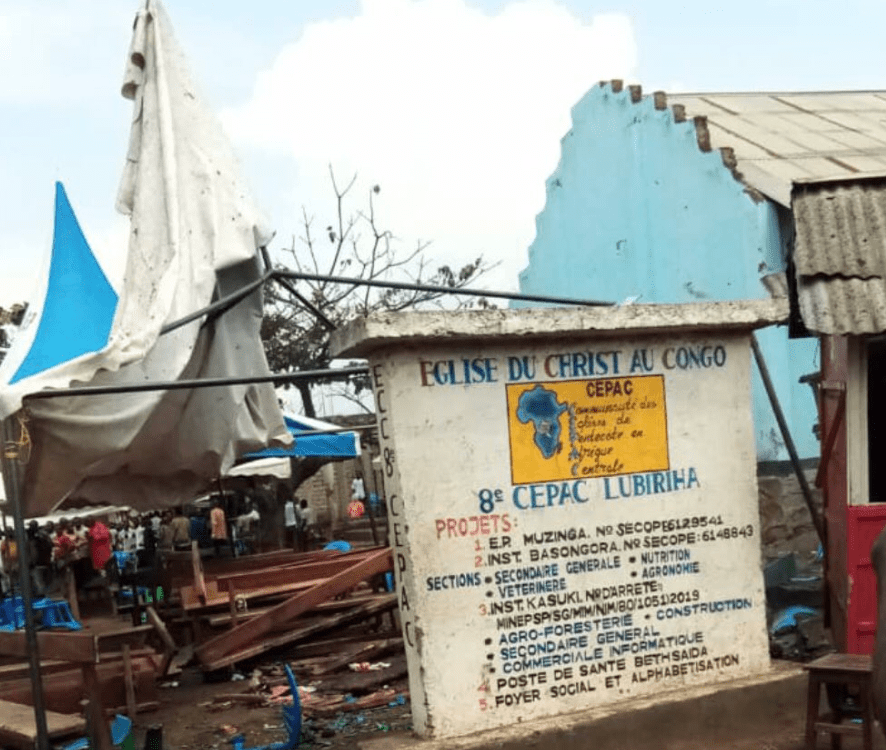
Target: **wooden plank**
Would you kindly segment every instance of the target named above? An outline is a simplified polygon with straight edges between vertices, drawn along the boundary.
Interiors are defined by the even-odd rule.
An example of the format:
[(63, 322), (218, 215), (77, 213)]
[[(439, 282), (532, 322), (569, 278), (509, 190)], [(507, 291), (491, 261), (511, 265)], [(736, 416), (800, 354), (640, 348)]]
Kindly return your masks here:
[[(43, 674), (44, 700), (47, 709), (64, 714), (80, 713), (82, 709), (80, 703), (84, 696), (84, 679), (80, 667), (71, 667), (67, 671)], [(122, 661), (97, 664), (97, 671), (102, 693), (102, 702), (105, 708), (125, 713), (124, 697), (125, 693), (123, 676)], [(144, 703), (157, 700), (157, 688), (155, 683), (156, 667), (151, 659), (132, 656), (133, 673), (140, 711)], [(32, 685), (29, 677), (0, 681), (0, 699), (30, 705), (32, 698)]]
[(392, 553), (389, 547), (376, 552), (324, 582), (281, 603), (262, 615), (206, 642), (196, 649), (196, 653), (201, 662), (205, 664), (217, 661), (226, 654), (234, 652), (270, 632), (282, 623), (289, 621), (316, 605), (348, 590), (368, 577), (391, 569), (393, 565)]
[(206, 588), (199, 547), (197, 541), (192, 541), (191, 546), (191, 556), (193, 575), (193, 585), (199, 596), (205, 601), (206, 597)]
[(95, 750), (113, 750), (109, 727), (105, 719), (105, 714), (101, 698), (101, 688), (96, 669), (94, 664), (84, 664), (82, 668), (86, 695), (88, 702), (86, 710), (88, 719), (88, 728), (91, 748)]
[(133, 719), (136, 715), (137, 710), (135, 696), (135, 691), (132, 666), (130, 655), (130, 645), (124, 644), (122, 648), (122, 658), (124, 673), (124, 680), (125, 694), (128, 716)]
[[(95, 638), (92, 634), (79, 632), (74, 633), (42, 631), (37, 633), (38, 649), (41, 655), (51, 659), (78, 663), (93, 664), (98, 661), (98, 650)], [(25, 639), (25, 631), (20, 631), (0, 631), (0, 654), (22, 658), (27, 658), (30, 653)]]
[(327, 558), (339, 556), (340, 552), (333, 550), (319, 550), (307, 552), (294, 552), (288, 548), (269, 552), (249, 555), (233, 558), (208, 558), (205, 562), (203, 568), (205, 578), (215, 578), (230, 574), (241, 573), (259, 569), (270, 569), (276, 567), (313, 562)]
[(375, 553), (377, 548), (347, 553), (336, 553), (332, 556), (284, 567), (276, 567), (246, 572), (235, 572), (215, 577), (205, 576), (202, 590), (185, 584), (179, 588), (179, 595), (184, 609), (189, 611), (206, 607), (218, 607), (228, 605), (230, 598), (228, 591), (228, 582), (233, 582), (239, 594), (249, 599), (291, 593), (298, 590), (310, 588)]
[(227, 582), (227, 594), (229, 602), (229, 610), (231, 626), (235, 628), (238, 624), (238, 615), (236, 597), (236, 586), (235, 582), (229, 579)]
[[(376, 594), (358, 594), (349, 596), (345, 599), (338, 599), (318, 604), (309, 611), (313, 613), (322, 613), (338, 611), (361, 604), (373, 601), (381, 601), (388, 597), (396, 595), (386, 594)], [(221, 627), (230, 624), (231, 618), (230, 613), (218, 613), (206, 616), (206, 622), (212, 627)], [(238, 612), (238, 620), (245, 620), (256, 617), (269, 611), (274, 605), (262, 606), (264, 607), (250, 608), (247, 612)]]
[(100, 661), (104, 660), (106, 652), (119, 652), (124, 644), (134, 647), (143, 647), (148, 634), (153, 631), (153, 626), (149, 624), (133, 626), (95, 633), (94, 637), (96, 642)]
[(378, 548), (345, 553), (339, 553), (334, 557), (308, 561), (286, 566), (275, 566), (270, 568), (245, 572), (237, 572), (215, 577), (221, 591), (227, 581), (235, 582), (238, 591), (258, 587), (266, 587), (280, 584), (309, 581), (328, 578), (370, 556), (376, 552)]
[(177, 646), (168, 631), (165, 624), (151, 604), (145, 608), (145, 612), (151, 626), (157, 633), (164, 645), (164, 657), (159, 668), (159, 676), (163, 677), (167, 675), (173, 659), (177, 650)]
[[(190, 613), (222, 608), (229, 608), (229, 597), (227, 591), (222, 592), (217, 589), (217, 582), (211, 580), (207, 585), (207, 595), (201, 599), (193, 589), (185, 587), (180, 592), (183, 609)], [(309, 589), (318, 584), (324, 582), (327, 578), (319, 578), (311, 581), (286, 584), (274, 584), (242, 592), (242, 596), (248, 600), (265, 599), (276, 597), (289, 597), (298, 592)]]
[[(23, 750), (33, 750), (36, 742), (36, 730), (33, 706), (0, 700), (0, 745)], [(78, 715), (63, 714), (51, 711), (45, 711), (49, 739), (55, 739), (84, 734), (86, 726), (84, 719)]]
[(165, 624), (151, 604), (144, 609), (151, 628), (155, 630), (163, 643), (166, 650), (171, 651), (178, 650), (174, 640), (168, 631)]
[[(213, 661), (201, 660), (204, 670), (209, 671), (225, 667), (258, 655), (274, 648), (301, 640), (318, 633), (327, 631), (351, 621), (365, 618), (396, 606), (396, 598), (383, 602), (367, 603), (332, 617), (318, 617), (310, 624), (296, 628), (294, 623), (279, 635), (265, 635), (254, 643), (218, 657)], [(284, 627), (286, 623), (276, 626)]]
[(323, 640), (314, 640), (309, 643), (295, 646), (290, 653), (293, 659), (307, 658), (335, 653), (345, 648), (380, 639), (393, 639), (400, 638), (400, 630), (386, 630), (388, 631), (369, 632), (365, 631)]

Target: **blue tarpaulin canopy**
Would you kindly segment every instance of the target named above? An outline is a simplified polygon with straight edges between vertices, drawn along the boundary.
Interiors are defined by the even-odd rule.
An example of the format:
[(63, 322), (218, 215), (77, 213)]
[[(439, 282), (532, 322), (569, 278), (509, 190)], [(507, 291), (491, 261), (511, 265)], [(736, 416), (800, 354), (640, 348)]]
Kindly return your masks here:
[(359, 435), (355, 432), (329, 432), (341, 429), (335, 425), (303, 416), (285, 416), (284, 420), (287, 428), (295, 440), (289, 448), (269, 448), (246, 455), (246, 459), (252, 459), (274, 457), (327, 457), (333, 459), (341, 459), (354, 458), (360, 455), (360, 446)]
[(33, 310), (39, 317), (30, 346), (15, 348), (25, 355), (8, 380), (12, 384), (88, 353), (99, 351), (107, 344), (118, 298), (88, 245), (66, 195), (63, 185), (56, 182), (54, 237), (43, 310)]

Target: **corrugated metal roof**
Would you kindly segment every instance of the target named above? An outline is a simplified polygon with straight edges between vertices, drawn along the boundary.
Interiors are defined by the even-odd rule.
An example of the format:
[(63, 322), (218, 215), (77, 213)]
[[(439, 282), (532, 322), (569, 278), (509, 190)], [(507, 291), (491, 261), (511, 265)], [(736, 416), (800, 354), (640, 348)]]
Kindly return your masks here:
[(865, 279), (886, 276), (886, 185), (880, 180), (872, 183), (798, 185), (794, 192), (793, 211), (796, 236), (793, 261), (800, 276), (838, 276)]
[(886, 175), (886, 91), (842, 92), (686, 94), (668, 96), (668, 103), (682, 105), (687, 117), (704, 116), (710, 137), (710, 148), (730, 148), (734, 153), (741, 178), (746, 184), (785, 206), (790, 206), (792, 185), (798, 179), (811, 180), (845, 178), (873, 174)]
[(835, 277), (805, 277), (798, 279), (798, 293), (800, 313), (805, 324), (809, 330), (825, 334), (847, 334), (854, 335), (886, 332), (886, 286), (880, 278), (864, 280)]
[(851, 183), (800, 184), (795, 187), (793, 198), (795, 242), (793, 255), (801, 316), (809, 330), (832, 334), (878, 333), (886, 330), (886, 180), (865, 180)]

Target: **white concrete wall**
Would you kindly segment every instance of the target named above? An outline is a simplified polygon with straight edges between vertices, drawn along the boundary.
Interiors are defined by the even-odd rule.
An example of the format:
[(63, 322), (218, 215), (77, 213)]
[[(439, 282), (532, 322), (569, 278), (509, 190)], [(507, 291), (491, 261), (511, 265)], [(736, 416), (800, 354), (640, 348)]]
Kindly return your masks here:
[[(613, 702), (626, 697), (740, 676), (768, 667), (750, 387), (750, 352), (745, 334), (631, 335), (560, 339), (554, 333), (543, 344), (504, 339), (481, 345), (451, 342), (386, 346), (371, 355), (385, 478), (416, 730), (426, 736), (445, 737)], [(560, 413), (545, 421), (536, 402), (523, 422), (517, 414), (523, 393), (534, 389)]]

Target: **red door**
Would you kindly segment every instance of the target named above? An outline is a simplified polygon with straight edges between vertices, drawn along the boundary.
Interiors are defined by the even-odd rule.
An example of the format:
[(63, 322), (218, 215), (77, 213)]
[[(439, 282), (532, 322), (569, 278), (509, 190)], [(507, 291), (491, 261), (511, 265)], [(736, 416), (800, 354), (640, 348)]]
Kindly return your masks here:
[(819, 408), (822, 444), (821, 464), (817, 481), (824, 493), (825, 535), (825, 564), (828, 616), (836, 647), (843, 653), (872, 653), (876, 624), (876, 582), (870, 559), (871, 546), (886, 523), (886, 503), (849, 505), (847, 464), (846, 397), (848, 379), (848, 342), (846, 337), (822, 337), (822, 378), (819, 384)]
[(847, 518), (847, 560), (849, 596), (847, 638), (845, 652), (869, 655), (873, 650), (876, 627), (876, 581), (870, 558), (870, 551), (873, 543), (886, 523), (886, 506), (880, 502), (876, 504), (849, 506)]

